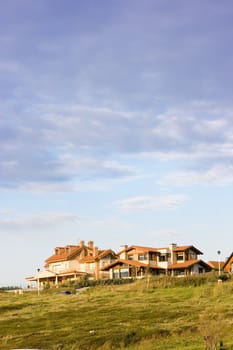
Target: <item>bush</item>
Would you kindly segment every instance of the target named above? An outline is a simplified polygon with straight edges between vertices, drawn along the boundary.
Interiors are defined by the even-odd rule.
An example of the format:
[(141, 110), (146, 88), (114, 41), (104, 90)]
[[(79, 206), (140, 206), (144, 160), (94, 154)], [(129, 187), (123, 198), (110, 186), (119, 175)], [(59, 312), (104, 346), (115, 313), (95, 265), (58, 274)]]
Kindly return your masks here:
[(177, 287), (182, 286), (180, 287), (187, 286), (187, 287), (192, 286), (194, 287), (199, 286), (205, 284), (209, 281), (207, 276), (205, 275), (197, 275), (193, 276), (187, 276), (181, 277), (173, 276), (160, 276), (152, 277), (150, 280), (150, 287), (155, 288), (168, 288)]
[(119, 285), (131, 283), (135, 280), (131, 279), (105, 279), (93, 280), (83, 279), (75, 283), (74, 288), (78, 288), (89, 287), (97, 286), (114, 285)]
[(223, 281), (227, 281), (229, 279), (229, 275), (227, 274), (220, 274), (222, 275), (218, 276), (218, 279), (221, 279)]

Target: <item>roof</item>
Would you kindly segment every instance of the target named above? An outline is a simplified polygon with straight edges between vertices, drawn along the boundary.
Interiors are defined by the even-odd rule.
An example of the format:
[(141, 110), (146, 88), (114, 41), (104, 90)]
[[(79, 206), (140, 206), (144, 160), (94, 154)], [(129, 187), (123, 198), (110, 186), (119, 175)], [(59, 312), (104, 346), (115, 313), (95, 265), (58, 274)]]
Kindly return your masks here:
[(84, 257), (80, 259), (79, 258), (79, 263), (91, 263), (95, 262), (95, 257), (91, 256), (86, 256)]
[(102, 270), (108, 270), (115, 266), (120, 265), (124, 265), (124, 264), (129, 266), (138, 267), (148, 267), (152, 269), (155, 269), (164, 270), (164, 268), (154, 265), (150, 265), (139, 261), (137, 260), (133, 260), (119, 259), (102, 268)]
[(143, 267), (148, 266), (147, 264), (140, 262), (136, 260), (128, 260), (122, 259), (118, 259), (116, 260), (110, 264), (109, 264), (102, 268), (102, 270), (108, 270), (113, 267), (117, 265), (121, 265), (125, 264), (137, 267)]
[(196, 264), (202, 265), (204, 267), (210, 268), (210, 266), (208, 264), (201, 260), (197, 260), (197, 259), (195, 260), (191, 260), (185, 261), (187, 262), (173, 264), (168, 267), (168, 269), (172, 270), (177, 269), (182, 269), (190, 267)]
[(143, 253), (144, 252), (157, 252), (158, 250), (158, 248), (151, 247), (147, 247), (143, 246), (131, 245), (133, 246), (130, 246), (122, 250), (117, 254), (119, 254), (125, 251), (128, 252), (131, 250), (135, 249), (136, 250)]
[(115, 256), (116, 256), (115, 252), (111, 249), (99, 250), (97, 250), (97, 254), (98, 255), (94, 256), (95, 248), (93, 248), (86, 246), (68, 245), (64, 247), (56, 247), (55, 250), (56, 253), (51, 256), (45, 260), (45, 266), (48, 267), (50, 263), (60, 262), (70, 260), (80, 253), (82, 249), (85, 249), (90, 251), (93, 252), (93, 256), (87, 256), (80, 259), (80, 262), (93, 262), (100, 259), (104, 258), (106, 255), (111, 254)]
[(96, 261), (97, 260), (99, 260), (110, 254), (114, 256), (116, 256), (116, 255), (113, 250), (109, 249), (105, 249), (107, 250), (99, 250), (97, 255), (95, 256), (86, 256), (80, 259), (79, 260), (80, 263), (92, 263)]
[(111, 255), (116, 256), (115, 252), (111, 249), (107, 249), (99, 251), (98, 256), (97, 254), (96, 259), (100, 259), (105, 257), (106, 256), (110, 254)]
[(37, 281), (41, 279), (47, 279), (55, 277), (64, 276), (81, 275), (86, 275), (87, 273), (82, 271), (74, 270), (65, 270), (64, 272), (56, 273), (48, 270), (44, 270), (39, 272), (34, 276), (28, 277), (25, 279), (30, 282), (31, 281)]
[[(134, 245), (130, 245), (132, 246), (127, 247), (119, 252), (118, 255), (122, 253), (123, 252), (129, 252), (129, 251), (134, 249), (141, 253), (148, 252), (158, 252), (161, 250), (165, 250), (165, 249), (169, 250), (169, 247), (157, 248), (153, 247), (149, 247)], [(203, 254), (200, 250), (196, 248), (192, 245), (187, 245), (183, 246), (174, 246), (173, 251), (177, 252), (184, 251), (191, 249), (197, 253), (198, 254)]]
[(223, 269), (225, 269), (225, 267), (229, 264), (232, 259), (233, 261), (233, 251), (232, 253), (226, 260), (223, 266)]
[(203, 253), (192, 245), (187, 245), (189, 246), (178, 246), (174, 247), (173, 251), (176, 252), (185, 251), (190, 250), (190, 249), (194, 251), (198, 254), (203, 254)]
[(44, 271), (39, 271), (35, 276), (27, 277), (26, 280), (29, 281), (38, 281), (39, 279), (48, 278), (55, 277), (56, 275), (57, 274), (49, 270), (42, 270)]
[(81, 251), (82, 248), (80, 246), (76, 246), (70, 245), (71, 246), (60, 247), (56, 247), (55, 250), (57, 249), (60, 251), (56, 254), (54, 254), (45, 260), (46, 266), (50, 263), (57, 262), (65, 261), (70, 259)]
[(208, 261), (208, 265), (212, 268), (217, 270), (218, 268), (219, 270), (219, 264), (221, 269), (222, 269), (224, 265), (224, 261)]

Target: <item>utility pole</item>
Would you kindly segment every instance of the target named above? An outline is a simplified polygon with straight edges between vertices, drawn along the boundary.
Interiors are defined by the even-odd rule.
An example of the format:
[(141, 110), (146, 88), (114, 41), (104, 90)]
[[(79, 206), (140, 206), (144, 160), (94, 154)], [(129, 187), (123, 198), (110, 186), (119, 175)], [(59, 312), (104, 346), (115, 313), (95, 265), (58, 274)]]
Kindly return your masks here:
[(40, 285), (39, 274), (40, 270), (38, 267), (37, 271), (38, 273), (37, 277), (38, 275), (37, 282), (37, 291), (39, 297), (40, 294)]
[(219, 277), (221, 273), (220, 262), (220, 257), (221, 251), (219, 250), (217, 251), (218, 257), (218, 269)]

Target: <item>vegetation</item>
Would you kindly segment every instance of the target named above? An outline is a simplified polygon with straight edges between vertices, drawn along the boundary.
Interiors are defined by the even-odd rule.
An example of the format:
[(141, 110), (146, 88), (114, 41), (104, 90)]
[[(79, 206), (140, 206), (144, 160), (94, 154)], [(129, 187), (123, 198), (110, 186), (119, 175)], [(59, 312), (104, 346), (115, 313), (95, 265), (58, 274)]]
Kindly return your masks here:
[[(211, 275), (207, 277), (174, 278), (160, 277), (150, 277), (127, 284), (109, 285), (110, 284), (87, 287), (79, 290), (79, 294), (74, 292), (77, 286), (73, 285), (69, 288), (57, 289), (50, 288), (43, 291), (38, 296), (36, 292), (25, 292), (21, 294), (7, 291), (0, 293), (0, 349), (7, 350), (17, 348), (32, 348), (58, 350), (93, 350), (100, 349), (157, 350), (184, 349), (190, 350), (211, 349), (222, 349), (233, 350), (232, 330), (233, 326), (233, 281), (229, 279), (218, 285), (216, 276)], [(62, 292), (69, 289), (73, 294), (69, 295)], [(223, 342), (221, 348), (219, 342)]]

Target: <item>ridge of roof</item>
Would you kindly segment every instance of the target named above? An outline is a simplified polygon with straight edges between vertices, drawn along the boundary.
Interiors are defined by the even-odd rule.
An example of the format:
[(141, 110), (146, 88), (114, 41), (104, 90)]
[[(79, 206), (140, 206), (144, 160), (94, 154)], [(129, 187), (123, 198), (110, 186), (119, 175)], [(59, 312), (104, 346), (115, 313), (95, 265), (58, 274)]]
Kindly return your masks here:
[(133, 249), (140, 249), (146, 251), (156, 251), (154, 252), (158, 251), (158, 248), (153, 247), (149, 247), (136, 245), (132, 245), (128, 247), (124, 249), (123, 249), (117, 253), (117, 255), (121, 254), (121, 253), (126, 251), (127, 252)]
[(194, 250), (200, 254), (203, 254), (201, 251), (194, 246), (192, 245), (187, 245), (183, 246), (177, 246), (173, 248), (173, 251), (185, 251), (192, 248)]

